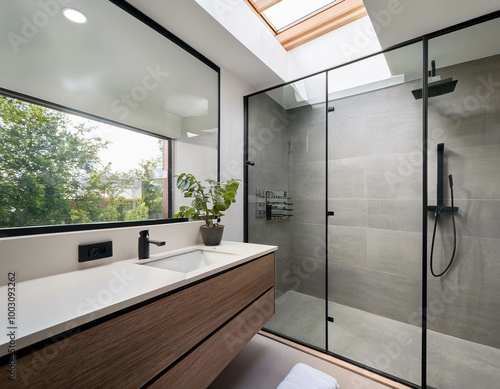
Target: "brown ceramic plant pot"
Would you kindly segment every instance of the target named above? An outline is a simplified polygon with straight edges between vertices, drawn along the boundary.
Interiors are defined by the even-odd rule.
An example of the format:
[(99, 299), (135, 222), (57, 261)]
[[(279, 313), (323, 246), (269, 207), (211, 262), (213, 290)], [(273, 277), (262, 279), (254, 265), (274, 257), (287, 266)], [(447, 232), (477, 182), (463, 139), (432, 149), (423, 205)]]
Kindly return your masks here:
[(202, 225), (200, 228), (202, 239), (204, 244), (208, 246), (215, 246), (220, 244), (223, 235), (224, 225), (217, 225), (211, 226)]

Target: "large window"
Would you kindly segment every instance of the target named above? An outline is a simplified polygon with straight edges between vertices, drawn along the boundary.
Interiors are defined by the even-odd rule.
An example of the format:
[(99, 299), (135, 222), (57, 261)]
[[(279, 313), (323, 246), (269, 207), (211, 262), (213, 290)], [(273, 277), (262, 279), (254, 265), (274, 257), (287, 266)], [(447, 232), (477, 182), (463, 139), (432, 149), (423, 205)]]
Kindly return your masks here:
[(0, 97), (0, 228), (68, 224), (143, 220), (169, 218), (169, 209), (168, 161), (169, 141), (61, 112), (5, 96)]
[(199, 180), (218, 178), (219, 84), (220, 68), (123, 0), (80, 2), (74, 12), (80, 14), (80, 20), (69, 18), (62, 8), (76, 5), (52, 2), (50, 7), (33, 0), (0, 1), (0, 14), (5, 16), (0, 26), (2, 62), (0, 77), (0, 237), (174, 222), (173, 216), (187, 201), (175, 186), (175, 175), (192, 172)]

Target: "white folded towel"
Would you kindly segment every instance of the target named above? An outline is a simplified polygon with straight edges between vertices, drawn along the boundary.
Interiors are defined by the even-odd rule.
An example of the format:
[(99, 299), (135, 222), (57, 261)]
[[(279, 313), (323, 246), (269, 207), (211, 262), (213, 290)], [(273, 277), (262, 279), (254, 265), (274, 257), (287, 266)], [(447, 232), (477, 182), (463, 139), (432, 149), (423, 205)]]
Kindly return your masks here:
[(286, 381), (281, 382), (277, 389), (305, 389), (301, 387), (292, 382)]
[(339, 389), (340, 387), (336, 379), (320, 371), (302, 363), (299, 363), (294, 366), (290, 372), (285, 378), (283, 382), (279, 385), (277, 389), (298, 389), (296, 388), (305, 389)]

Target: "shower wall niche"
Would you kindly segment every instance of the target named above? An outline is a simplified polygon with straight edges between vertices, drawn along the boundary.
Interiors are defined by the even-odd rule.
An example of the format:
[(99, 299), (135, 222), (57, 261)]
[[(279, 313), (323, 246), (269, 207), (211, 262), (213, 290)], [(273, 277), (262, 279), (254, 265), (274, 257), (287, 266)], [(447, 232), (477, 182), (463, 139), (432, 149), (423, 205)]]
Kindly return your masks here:
[[(276, 312), (265, 328), (271, 331), (386, 375), (413, 387), (452, 389), (460, 387), (497, 387), (500, 374), (500, 256), (500, 42), (490, 38), (500, 35), (499, 19), (492, 20), (404, 46), (310, 77), (247, 97), (248, 160), (254, 164), (247, 167), (247, 241), (278, 245), (276, 268)], [(442, 277), (436, 278), (429, 273), (429, 258), (435, 215), (426, 208), (436, 203), (437, 143), (445, 143), (444, 175), (453, 174), (456, 213), (457, 253), (454, 263)], [(413, 91), (423, 88), (423, 56), (428, 59), (428, 69), (435, 60), (437, 78), (458, 80), (454, 90), (428, 98), (415, 99)], [(454, 241), (452, 220), (450, 214), (441, 216), (434, 251), (436, 270), (444, 269), (452, 255)], [(282, 194), (292, 206), (291, 217), (259, 217), (258, 210), (267, 190)], [(445, 205), (451, 205), (450, 190), (445, 179)]]

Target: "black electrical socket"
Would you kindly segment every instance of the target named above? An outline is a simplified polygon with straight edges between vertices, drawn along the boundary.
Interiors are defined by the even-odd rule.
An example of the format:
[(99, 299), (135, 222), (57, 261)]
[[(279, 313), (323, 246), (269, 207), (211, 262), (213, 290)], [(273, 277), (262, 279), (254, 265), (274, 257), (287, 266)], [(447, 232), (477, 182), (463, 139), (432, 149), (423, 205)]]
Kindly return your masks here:
[(84, 245), (78, 245), (78, 254), (79, 252), (78, 261), (83, 262), (95, 260), (113, 256), (112, 241), (108, 241), (106, 242), (96, 243)]

